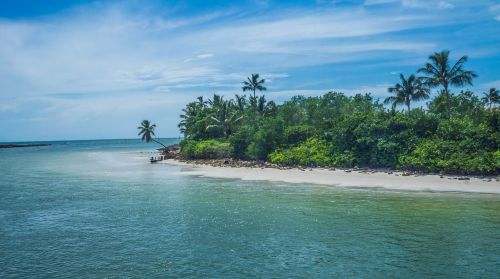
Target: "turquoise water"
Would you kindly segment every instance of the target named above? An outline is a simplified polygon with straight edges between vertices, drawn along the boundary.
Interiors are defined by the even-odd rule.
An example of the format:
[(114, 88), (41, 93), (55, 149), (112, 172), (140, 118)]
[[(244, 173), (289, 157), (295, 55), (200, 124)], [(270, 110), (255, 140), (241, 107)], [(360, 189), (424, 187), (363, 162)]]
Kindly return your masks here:
[[(500, 197), (493, 195), (375, 191), (303, 185), (203, 178), (187, 175), (181, 167), (149, 163), (146, 158), (157, 146), (132, 140), (55, 142), (48, 147), (0, 149), (0, 278), (21, 277), (52, 278), (94, 277), (101, 278), (147, 277), (276, 278), (350, 277), (393, 278), (449, 277), (458, 278), (498, 278), (500, 263)], [(164, 140), (171, 143), (177, 140)]]

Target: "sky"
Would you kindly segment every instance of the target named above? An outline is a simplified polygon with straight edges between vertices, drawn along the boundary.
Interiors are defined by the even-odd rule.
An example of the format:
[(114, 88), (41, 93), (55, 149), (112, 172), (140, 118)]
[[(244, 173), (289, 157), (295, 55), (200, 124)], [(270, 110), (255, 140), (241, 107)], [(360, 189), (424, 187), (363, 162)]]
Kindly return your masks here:
[(387, 88), (398, 82), (399, 73), (410, 75), (424, 64), (430, 54), (446, 49), (451, 51), (452, 60), (468, 54), (467, 68), (475, 71), (479, 76), (468, 89), (480, 94), (491, 87), (500, 87), (500, 1), (438, 0), (350, 0), (283, 1), (261, 0), (235, 1), (165, 1), (1, 0), (0, 8), (0, 142), (54, 140), (126, 138), (137, 138), (137, 125), (143, 119), (149, 119), (157, 124), (157, 135), (161, 137), (180, 137), (177, 125), (182, 108), (199, 95), (208, 97), (216, 93), (229, 97), (241, 93), (241, 82), (252, 73), (258, 73), (266, 79), (266, 98), (280, 103), (294, 95), (317, 96), (329, 91), (340, 91), (347, 95), (370, 93), (377, 98), (387, 98)]

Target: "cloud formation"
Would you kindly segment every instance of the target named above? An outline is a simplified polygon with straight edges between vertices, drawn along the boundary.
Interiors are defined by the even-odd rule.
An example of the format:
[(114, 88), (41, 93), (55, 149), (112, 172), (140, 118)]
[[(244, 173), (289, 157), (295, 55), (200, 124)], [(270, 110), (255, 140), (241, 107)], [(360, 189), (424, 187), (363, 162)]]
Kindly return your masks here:
[[(82, 122), (95, 124), (103, 132), (90, 134), (96, 137), (132, 137), (136, 122), (144, 117), (167, 118), (163, 136), (176, 136), (177, 114), (185, 103), (196, 95), (209, 95), (215, 92), (227, 94), (239, 93), (240, 82), (251, 73), (258, 72), (269, 80), (268, 99), (303, 92), (324, 92), (338, 87), (346, 92), (361, 91), (384, 94), (378, 85), (394, 79), (393, 73), (417, 67), (429, 53), (446, 47), (473, 54), (468, 50), (498, 57), (498, 53), (489, 46), (499, 41), (492, 39), (478, 48), (475, 41), (462, 40), (458, 46), (449, 46), (448, 41), (454, 39), (462, 25), (483, 21), (476, 14), (470, 14), (470, 4), (417, 0), (368, 0), (362, 5), (339, 6), (334, 3), (325, 7), (288, 7), (284, 9), (272, 9), (272, 3), (265, 1), (256, 6), (266, 12), (256, 13), (245, 11), (245, 7), (195, 13), (181, 13), (176, 7), (162, 6), (162, 9), (131, 9), (126, 2), (115, 4), (89, 4), (50, 15), (25, 19), (0, 19), (0, 128), (4, 129), (12, 123), (21, 123), (51, 129), (52, 123), (64, 123), (68, 139), (82, 136), (77, 128)], [(498, 18), (496, 6), (477, 4), (474, 9), (480, 8)], [(0, 140), (25, 139), (23, 132), (15, 132)], [(47, 136), (39, 133), (33, 139), (49, 139), (64, 137), (64, 135)], [(105, 131), (114, 124), (113, 133)]]

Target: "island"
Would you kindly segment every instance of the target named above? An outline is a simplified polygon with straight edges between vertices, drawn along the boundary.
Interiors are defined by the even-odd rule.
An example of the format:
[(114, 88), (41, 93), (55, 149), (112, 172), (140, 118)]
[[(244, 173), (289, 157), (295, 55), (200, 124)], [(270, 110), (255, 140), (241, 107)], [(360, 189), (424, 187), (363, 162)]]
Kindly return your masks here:
[[(344, 94), (340, 92), (330, 91), (321, 96), (295, 96), (280, 104), (267, 100), (265, 95), (258, 96), (257, 92), (266, 91), (265, 82), (258, 74), (253, 74), (241, 84), (243, 92), (250, 91), (250, 95), (235, 95), (234, 100), (217, 94), (207, 100), (201, 96), (186, 105), (178, 126), (184, 136), (174, 154), (166, 147), (160, 159), (180, 159), (188, 163), (212, 165), (230, 165), (238, 167), (256, 166), (260, 168), (319, 168), (355, 170), (360, 169), (370, 172), (375, 170), (400, 171), (402, 176), (432, 174), (440, 176), (453, 175), (464, 181), (470, 176), (491, 176), (495, 182), (500, 171), (500, 131), (499, 90), (492, 88), (481, 95), (469, 90), (451, 91), (471, 84), (477, 74), (465, 68), (468, 57), (464, 55), (456, 61), (451, 61), (450, 52), (446, 50), (432, 54), (422, 68), (408, 75), (400, 74), (398, 83), (388, 88), (388, 96), (382, 100), (375, 98), (370, 94)], [(145, 119), (139, 128), (143, 140), (162, 144), (154, 138), (155, 124)]]

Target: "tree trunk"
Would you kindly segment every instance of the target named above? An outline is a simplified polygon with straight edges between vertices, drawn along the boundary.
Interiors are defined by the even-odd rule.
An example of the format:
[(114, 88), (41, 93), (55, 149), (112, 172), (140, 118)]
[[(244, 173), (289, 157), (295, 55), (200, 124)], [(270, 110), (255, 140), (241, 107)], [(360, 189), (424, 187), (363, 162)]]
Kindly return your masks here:
[(410, 102), (407, 103), (407, 109), (409, 115), (410, 113)]
[(151, 140), (153, 141), (163, 146), (163, 147), (167, 148), (167, 146), (166, 146), (160, 142), (154, 139)]
[(448, 90), (448, 84), (445, 84), (444, 89), (445, 87), (445, 92), (447, 100), (447, 109), (448, 119), (452, 118), (451, 117), (451, 101)]

